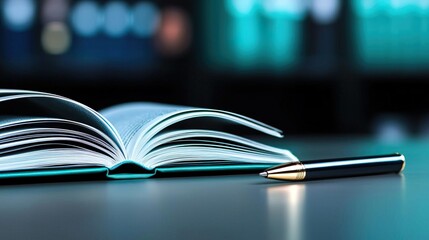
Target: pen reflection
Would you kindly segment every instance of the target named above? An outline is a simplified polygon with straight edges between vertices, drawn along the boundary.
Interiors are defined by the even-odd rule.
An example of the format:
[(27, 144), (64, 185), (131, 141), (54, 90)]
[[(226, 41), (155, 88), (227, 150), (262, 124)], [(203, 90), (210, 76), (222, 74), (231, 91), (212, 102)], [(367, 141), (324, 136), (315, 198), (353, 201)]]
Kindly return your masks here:
[[(268, 188), (267, 193), (269, 217), (270, 234), (270, 239), (303, 239), (303, 212), (304, 208), (303, 204), (305, 197), (306, 186), (303, 184), (295, 184), (291, 185), (282, 185)], [(283, 229), (283, 231), (279, 231), (279, 229)]]
[[(344, 178), (305, 182), (305, 183), (277, 185), (266, 188), (269, 228), (268, 236), (272, 239), (379, 239), (393, 239), (398, 236), (403, 237), (404, 229), (409, 228), (412, 221), (407, 221), (404, 217), (407, 213), (404, 203), (408, 201), (404, 195), (408, 191), (405, 176), (400, 174), (387, 174), (361, 177), (357, 178)], [(384, 226), (391, 226), (391, 231), (379, 231)]]

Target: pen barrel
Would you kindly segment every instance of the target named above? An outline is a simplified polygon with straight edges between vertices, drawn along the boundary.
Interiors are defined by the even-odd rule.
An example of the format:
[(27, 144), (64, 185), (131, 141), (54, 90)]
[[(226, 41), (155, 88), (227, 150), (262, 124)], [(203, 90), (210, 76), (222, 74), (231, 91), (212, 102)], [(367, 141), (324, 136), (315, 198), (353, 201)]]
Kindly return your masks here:
[(352, 158), (344, 158), (325, 160), (301, 161), (305, 169), (305, 179), (320, 179), (342, 177), (349, 177), (379, 174), (394, 173), (399, 173), (405, 168), (405, 159), (403, 155), (398, 153), (398, 154), (375, 156)]

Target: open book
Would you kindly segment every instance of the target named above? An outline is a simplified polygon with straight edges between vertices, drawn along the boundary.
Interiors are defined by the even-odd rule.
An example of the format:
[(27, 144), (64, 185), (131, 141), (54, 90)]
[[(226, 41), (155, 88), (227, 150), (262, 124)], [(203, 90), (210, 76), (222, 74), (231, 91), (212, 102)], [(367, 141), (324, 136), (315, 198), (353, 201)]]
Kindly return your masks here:
[(111, 107), (98, 112), (80, 103), (64, 97), (47, 93), (19, 90), (0, 90), (0, 178), (101, 173), (110, 178), (140, 178), (149, 177), (159, 173), (169, 173), (203, 171), (219, 171), (252, 169), (257, 170), (281, 163), (297, 160), (288, 150), (276, 148), (227, 132), (207, 127), (204, 121), (216, 121), (226, 124), (240, 125), (268, 135), (282, 137), (281, 131), (255, 120), (230, 112), (201, 108), (195, 108), (144, 102), (128, 103)]

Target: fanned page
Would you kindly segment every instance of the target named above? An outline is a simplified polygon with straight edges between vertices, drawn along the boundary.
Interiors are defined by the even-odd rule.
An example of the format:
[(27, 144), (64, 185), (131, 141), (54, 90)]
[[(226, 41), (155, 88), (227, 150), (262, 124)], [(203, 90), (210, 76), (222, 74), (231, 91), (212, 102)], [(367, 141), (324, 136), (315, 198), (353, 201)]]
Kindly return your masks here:
[[(155, 103), (127, 103), (111, 107), (100, 111), (100, 114), (104, 116), (115, 127), (121, 138), (126, 148), (128, 149), (132, 139), (134, 138), (139, 131), (146, 128), (151, 123), (161, 119), (173, 113), (192, 108), (172, 105), (168, 105)], [(129, 151), (128, 154), (129, 157)]]
[[(218, 110), (199, 108), (194, 108), (144, 102), (142, 103), (129, 103), (111, 107), (99, 112), (104, 116), (115, 126), (125, 145), (127, 157), (148, 169), (170, 166), (180, 167), (225, 164), (275, 164), (297, 160), (295, 156), (287, 150), (272, 147), (229, 133), (213, 129), (201, 128), (192, 128), (192, 121), (198, 119), (212, 119), (244, 126), (275, 137), (282, 137), (281, 131), (265, 124), (238, 114)], [(169, 127), (185, 121), (191, 121), (190, 128), (173, 129)]]
[(125, 149), (119, 135), (111, 124), (99, 114), (93, 110), (77, 102), (60, 96), (39, 92), (16, 90), (0, 90), (0, 175), (6, 171), (16, 171), (38, 169), (68, 168), (72, 167), (101, 166), (110, 167), (125, 159)]

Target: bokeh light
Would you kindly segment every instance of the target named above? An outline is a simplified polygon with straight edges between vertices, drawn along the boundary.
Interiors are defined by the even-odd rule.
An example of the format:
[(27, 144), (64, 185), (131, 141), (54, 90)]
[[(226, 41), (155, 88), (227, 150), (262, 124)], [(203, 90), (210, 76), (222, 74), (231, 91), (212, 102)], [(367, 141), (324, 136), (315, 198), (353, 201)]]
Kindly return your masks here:
[(287, 16), (296, 19), (303, 19), (305, 16), (306, 11), (307, 7), (307, 3), (306, 1), (298, 0), (286, 0), (288, 1), (280, 0), (263, 0), (262, 3), (263, 11), (267, 16), (272, 17), (276, 17), (278, 16), (283, 17)]
[(4, 20), (7, 26), (12, 30), (18, 31), (22, 31), (26, 30), (33, 24), (36, 12), (36, 8), (35, 4), (33, 0), (3, 0), (3, 14)]
[(190, 23), (189, 19), (187, 15), (183, 10), (173, 7), (165, 9), (162, 15), (160, 28), (158, 33), (157, 42), (160, 49), (164, 54), (170, 55), (174, 55), (182, 53), (186, 49), (190, 43), (191, 37), (191, 30)]
[(355, 12), (357, 14), (363, 17), (366, 16), (375, 16), (381, 7), (380, 6), (380, 2), (376, 0), (353, 0), (353, 9)]
[(93, 36), (98, 33), (101, 27), (102, 21), (102, 16), (101, 11), (98, 5), (93, 1), (83, 1), (76, 4), (72, 11), (71, 20), (72, 26), (78, 35), (88, 37)]
[(147, 37), (153, 35), (156, 31), (159, 25), (160, 20), (160, 16), (158, 8), (154, 4), (147, 2), (140, 2), (134, 6), (133, 11), (133, 23), (132, 27), (135, 34), (141, 37)]
[(401, 116), (386, 114), (388, 115), (382, 115), (378, 117), (375, 121), (375, 132), (377, 139), (383, 142), (388, 143), (393, 143), (402, 141), (406, 139), (409, 135), (408, 128), (406, 121)]
[(104, 17), (104, 29), (106, 34), (112, 37), (120, 37), (126, 34), (129, 29), (131, 21), (131, 15), (127, 5), (125, 3), (117, 1), (113, 1), (106, 4), (105, 8)]
[(422, 15), (427, 15), (429, 8), (429, 0), (367, 0), (353, 0), (352, 5), (352, 9), (358, 16), (363, 17), (374, 17), (382, 15), (396, 16), (412, 14), (416, 13)]
[(340, 7), (340, 0), (312, 0), (310, 10), (313, 17), (316, 22), (320, 24), (329, 24), (333, 22), (337, 19), (339, 13)]
[(354, 16), (352, 29), (353, 33), (352, 39), (355, 46), (352, 47), (355, 53), (355, 57), (360, 68), (366, 71), (384, 71), (388, 69), (393, 69), (397, 71), (421, 71), (428, 68), (429, 60), (429, 43), (427, 40), (429, 36), (429, 32), (426, 26), (429, 19), (428, 0), (410, 1), (365, 0), (363, 1), (357, 0), (353, 1), (352, 9), (356, 15)]
[(67, 18), (67, 16), (69, 12), (69, 1), (67, 0), (44, 0), (42, 5), (41, 6), (41, 15), (42, 21), (46, 23), (49, 22), (56, 21), (60, 21), (64, 22)]
[(234, 16), (238, 17), (248, 15), (255, 12), (258, 6), (258, 1), (256, 0), (225, 0), (227, 1), (226, 6), (227, 6), (227, 10)]
[(69, 30), (66, 25), (60, 22), (54, 22), (47, 24), (44, 28), (42, 32), (41, 41), (43, 49), (48, 53), (56, 55), (65, 53), (69, 48), (71, 43), (71, 39)]

